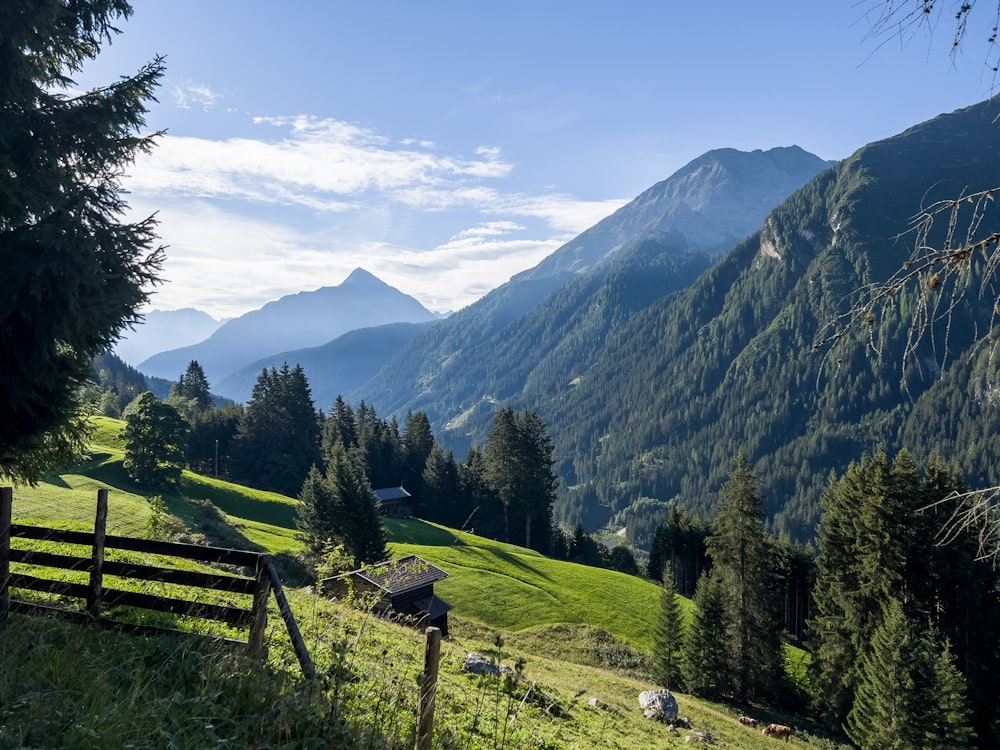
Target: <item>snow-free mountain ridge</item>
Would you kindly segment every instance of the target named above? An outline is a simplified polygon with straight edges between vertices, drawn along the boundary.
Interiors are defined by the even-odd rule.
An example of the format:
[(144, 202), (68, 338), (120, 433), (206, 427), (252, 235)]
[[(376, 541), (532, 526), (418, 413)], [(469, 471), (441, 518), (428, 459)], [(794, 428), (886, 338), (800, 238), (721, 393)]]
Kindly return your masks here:
[(352, 330), (400, 322), (416, 323), (437, 320), (436, 316), (412, 297), (397, 290), (363, 269), (357, 268), (339, 285), (285, 296), (224, 324), (207, 339), (197, 344), (159, 353), (140, 363), (139, 369), (146, 374), (175, 379), (184, 371), (191, 360), (199, 361), (210, 382), (216, 382), (253, 362), (272, 354), (322, 345)]
[[(722, 149), (707, 152), (555, 251), (533, 268), (518, 274), (483, 298), (414, 338), (373, 380), (352, 394), (390, 414), (424, 409), (436, 424), (444, 425), (517, 394), (537, 367), (559, 370), (549, 354), (565, 349), (565, 341), (579, 336), (594, 351), (619, 322), (612, 318), (602, 296), (602, 281), (622, 263), (629, 267), (645, 254), (658, 269), (638, 281), (646, 287), (637, 297), (644, 299), (677, 290), (690, 283), (717, 255), (760, 227), (768, 211), (831, 164), (797, 146), (750, 152)], [(551, 295), (565, 297), (543, 315), (551, 318), (528, 321)], [(485, 439), (482, 420), (464, 427), (474, 443)], [(533, 340), (518, 338), (533, 330)]]

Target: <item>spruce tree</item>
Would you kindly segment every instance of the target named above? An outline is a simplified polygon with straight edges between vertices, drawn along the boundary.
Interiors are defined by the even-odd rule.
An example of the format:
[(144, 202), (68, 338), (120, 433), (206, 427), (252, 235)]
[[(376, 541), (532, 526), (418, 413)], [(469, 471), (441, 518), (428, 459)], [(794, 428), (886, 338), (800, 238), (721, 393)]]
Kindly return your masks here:
[(343, 543), (346, 551), (352, 556), (355, 566), (376, 562), (386, 557), (387, 537), (379, 511), (376, 499), (366, 477), (354, 467), (342, 445), (338, 443), (333, 450), (326, 477), (337, 503), (337, 513), (342, 524), (338, 541)]
[(291, 369), (286, 362), (280, 371), (274, 368), (262, 370), (254, 386), (250, 400), (245, 409), (232, 449), (232, 472), (235, 478), (251, 486), (274, 491), (293, 497), (298, 493), (311, 466), (320, 464), (320, 421), (314, 407), (309, 386), (301, 365)]
[(917, 750), (923, 747), (924, 728), (915, 712), (922, 707), (916, 705), (920, 685), (916, 682), (912, 663), (914, 659), (926, 665), (926, 654), (920, 652), (921, 645), (898, 600), (892, 600), (887, 608), (884, 619), (874, 632), (871, 643), (871, 650), (863, 656), (859, 664), (860, 677), (852, 707), (847, 716), (845, 728), (850, 739), (863, 749), (894, 748), (901, 750)]
[(93, 359), (110, 347), (129, 324), (135, 322), (157, 279), (164, 256), (156, 244), (154, 219), (122, 222), (127, 209), (119, 179), (138, 154), (150, 151), (157, 134), (142, 135), (146, 107), (164, 70), (159, 57), (137, 73), (88, 92), (79, 92), (72, 78), (118, 33), (115, 24), (131, 16), (132, 8), (126, 0), (40, 0), (0, 3), (0, 239), (0, 261), (4, 285), (0, 308), (0, 352), (4, 353), (0, 381), (0, 475), (31, 483), (81, 450), (87, 434), (77, 393), (90, 376)]
[(191, 401), (194, 412), (201, 412), (211, 408), (213, 404), (208, 380), (202, 367), (196, 360), (192, 360), (185, 371), (171, 389), (171, 397), (175, 396)]
[(314, 466), (309, 471), (298, 497), (299, 501), (297, 511), (296, 526), (298, 530), (297, 538), (302, 541), (312, 556), (319, 557), (325, 550), (327, 544), (339, 540), (342, 536), (340, 513), (337, 500), (330, 485), (318, 468)]
[(425, 499), (423, 474), (435, 442), (429, 420), (425, 412), (419, 411), (415, 413), (408, 412), (404, 421), (402, 436), (403, 463), (401, 480), (402, 484), (412, 495), (414, 507), (419, 510)]
[(387, 537), (377, 505), (377, 501), (366, 478), (354, 467), (342, 443), (338, 442), (332, 447), (325, 476), (315, 466), (310, 470), (299, 494), (299, 514), (297, 522), (299, 536), (313, 555), (322, 554), (329, 544), (342, 545), (356, 567), (379, 561), (387, 556)]
[[(545, 552), (549, 540), (553, 505), (558, 484), (554, 471), (553, 447), (542, 420), (537, 414), (527, 411), (517, 415), (509, 405), (496, 414), (483, 453), (487, 482), (500, 501), (503, 521), (503, 541), (516, 541), (524, 546)], [(514, 531), (515, 527), (523, 527), (523, 537)]]
[(706, 573), (699, 579), (694, 598), (695, 610), (684, 641), (683, 670), (684, 683), (688, 691), (705, 698), (716, 699), (732, 694), (732, 686), (730, 678), (729, 618), (724, 590), (717, 579)]
[(435, 442), (426, 461), (423, 476), (424, 499), (422, 505), (422, 518), (456, 528), (462, 528), (471, 509), (464, 504), (459, 469), (450, 450), (447, 453)]
[(322, 450), (324, 461), (337, 442), (341, 442), (349, 452), (357, 447), (357, 425), (353, 409), (338, 395), (329, 414), (324, 422), (322, 432)]
[(512, 543), (512, 517), (519, 515), (521, 499), (520, 488), (520, 466), (518, 460), (520, 452), (519, 438), (515, 413), (510, 406), (505, 406), (494, 417), (492, 428), (487, 439), (483, 455), (486, 471), (486, 479), (500, 501), (503, 515), (502, 541)]
[(934, 724), (924, 738), (924, 746), (930, 750), (943, 750), (976, 747), (976, 733), (972, 726), (972, 713), (967, 696), (967, 682), (955, 664), (949, 641), (945, 641), (935, 660), (933, 669), (934, 679), (933, 689), (934, 709), (932, 713)]
[(901, 750), (955, 750), (975, 747), (975, 734), (971, 726), (964, 679), (953, 663), (949, 645), (939, 649), (931, 632), (908, 617), (901, 603), (893, 598), (887, 603), (879, 626), (875, 629), (870, 648), (859, 664), (860, 677), (853, 704), (845, 725), (849, 737), (862, 748), (897, 748)]
[(711, 534), (706, 541), (707, 552), (713, 562), (713, 574), (718, 580), (730, 608), (733, 694), (744, 700), (759, 699), (777, 691), (782, 672), (781, 630), (778, 617), (774, 551), (764, 531), (763, 524), (762, 500), (745, 454), (740, 450), (735, 460), (735, 466), (721, 492), (722, 502)]
[(682, 664), (684, 649), (684, 632), (683, 615), (677, 593), (672, 570), (668, 566), (663, 572), (663, 580), (661, 586), (661, 605), (654, 634), (653, 675), (655, 682), (667, 689), (676, 690), (683, 689), (683, 675)]

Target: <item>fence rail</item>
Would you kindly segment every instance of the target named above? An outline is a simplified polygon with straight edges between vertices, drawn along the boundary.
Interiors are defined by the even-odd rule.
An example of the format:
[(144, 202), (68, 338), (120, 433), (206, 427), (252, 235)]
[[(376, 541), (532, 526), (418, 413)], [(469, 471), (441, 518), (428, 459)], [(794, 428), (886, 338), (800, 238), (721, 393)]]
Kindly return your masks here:
[[(310, 679), (315, 676), (315, 670), (270, 556), (265, 553), (107, 535), (108, 489), (99, 489), (94, 533), (67, 531), (12, 523), (13, 488), (1, 487), (0, 492), (0, 620), (10, 611), (29, 614), (54, 613), (78, 622), (92, 622), (127, 632), (149, 634), (169, 629), (123, 622), (106, 617), (103, 613), (104, 606), (123, 606), (217, 621), (249, 631), (245, 644), (252, 658), (265, 659), (267, 652), (265, 633), (267, 624), (269, 595), (273, 593), (303, 673)], [(250, 608), (194, 601), (176, 596), (157, 596), (104, 586), (105, 576), (253, 596)], [(253, 570), (253, 575), (238, 575), (220, 572), (204, 572), (104, 559), (108, 549), (135, 552), (191, 561), (228, 565)], [(11, 588), (83, 599), (87, 610), (80, 611), (12, 599)], [(13, 538), (87, 546), (90, 550), (89, 558), (33, 549), (17, 549), (10, 547)], [(10, 570), (11, 563), (90, 574), (88, 583), (55, 580)]]

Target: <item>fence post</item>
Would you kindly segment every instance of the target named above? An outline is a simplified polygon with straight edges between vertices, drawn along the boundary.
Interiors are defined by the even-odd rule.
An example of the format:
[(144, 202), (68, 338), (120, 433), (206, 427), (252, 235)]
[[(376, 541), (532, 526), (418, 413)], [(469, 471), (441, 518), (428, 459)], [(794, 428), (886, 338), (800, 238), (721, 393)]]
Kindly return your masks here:
[(268, 562), (266, 568), (281, 615), (285, 623), (295, 652), (297, 656), (304, 675), (308, 679), (315, 679), (315, 668), (288, 601), (285, 595), (276, 570), (272, 562)]
[(441, 630), (436, 627), (427, 627), (426, 632), (426, 638), (423, 671), (420, 676), (420, 682), (417, 724), (416, 750), (431, 750), (432, 744), (435, 703), (438, 680), (438, 672), (440, 652)]
[(108, 489), (98, 489), (98, 496), (90, 576), (90, 588), (87, 601), (87, 612), (91, 619), (95, 621), (100, 620), (103, 597), (103, 570), (108, 510)]
[(3, 486), (0, 490), (0, 620), (7, 616), (10, 604), (9, 581), (9, 567), (12, 518), (12, 500), (13, 488)]
[(258, 557), (256, 571), (256, 585), (252, 608), (250, 630), (248, 642), (248, 650), (251, 658), (263, 660), (267, 658), (267, 646), (265, 638), (268, 614), (267, 609), (270, 586), (270, 579), (268, 568), (271, 562), (270, 555), (262, 554)]

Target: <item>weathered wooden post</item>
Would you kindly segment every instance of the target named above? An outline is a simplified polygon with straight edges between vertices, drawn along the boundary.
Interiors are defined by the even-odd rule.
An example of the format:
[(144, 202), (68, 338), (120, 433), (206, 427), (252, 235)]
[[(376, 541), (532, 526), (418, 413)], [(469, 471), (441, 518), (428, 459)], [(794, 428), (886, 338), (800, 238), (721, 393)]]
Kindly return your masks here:
[(438, 681), (438, 672), (440, 652), (441, 630), (436, 627), (427, 627), (426, 632), (426, 639), (423, 671), (420, 677), (420, 686), (418, 706), (416, 750), (431, 750), (432, 744), (435, 703)]
[(12, 516), (12, 502), (13, 488), (3, 486), (0, 490), (0, 619), (4, 618), (8, 613), (10, 605), (9, 581), (10, 577), (9, 569)]
[(262, 660), (267, 659), (266, 629), (268, 616), (267, 607), (270, 590), (270, 578), (268, 568), (271, 562), (271, 555), (262, 554), (258, 557), (256, 569), (256, 585), (251, 614), (250, 631), (248, 641), (248, 651), (251, 658)]
[(95, 621), (100, 620), (103, 597), (103, 570), (108, 510), (108, 489), (98, 489), (98, 497), (90, 575), (90, 582), (87, 603), (87, 612), (91, 619)]
[(315, 668), (288, 601), (273, 563), (269, 562), (266, 567), (279, 609), (281, 615), (285, 623), (294, 649), (305, 677), (310, 680), (315, 678)]

